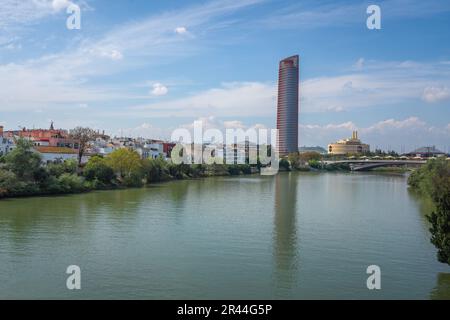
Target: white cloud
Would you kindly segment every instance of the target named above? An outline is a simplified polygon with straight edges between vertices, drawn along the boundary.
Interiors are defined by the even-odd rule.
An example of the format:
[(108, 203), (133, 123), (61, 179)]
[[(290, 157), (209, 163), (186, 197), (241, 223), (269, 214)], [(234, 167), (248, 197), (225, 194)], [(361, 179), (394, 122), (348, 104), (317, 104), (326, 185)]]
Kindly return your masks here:
[(242, 121), (234, 120), (232, 121), (225, 121), (224, 120), (223, 125), (225, 128), (234, 129), (242, 129), (246, 128)]
[(175, 29), (175, 33), (182, 35), (182, 34), (186, 34), (187, 32), (187, 31), (186, 27), (178, 27)]
[[(84, 59), (84, 63), (88, 64), (91, 60), (95, 60), (95, 58), (99, 57), (103, 58), (107, 58), (114, 61), (122, 60), (123, 59), (123, 55), (121, 51), (116, 47), (110, 44), (108, 45), (104, 45), (94, 44), (94, 45), (86, 47), (81, 49), (83, 52), (88, 54), (85, 60)], [(78, 53), (74, 56), (78, 58)]]
[(375, 132), (384, 134), (391, 130), (406, 130), (411, 129), (415, 130), (419, 128), (423, 128), (426, 127), (426, 123), (417, 117), (409, 117), (408, 119), (402, 120), (389, 119), (381, 121), (373, 125), (363, 129), (363, 131), (368, 133), (371, 132)]
[(16, 43), (12, 42), (8, 44), (7, 44), (4, 48), (8, 50), (20, 50), (22, 49), (22, 45), (20, 43)]
[[(358, 130), (360, 139), (364, 142), (370, 144), (373, 151), (376, 148), (395, 150), (399, 152), (406, 152), (421, 146), (435, 145), (443, 151), (450, 151), (450, 146), (448, 142), (450, 139), (450, 127), (438, 127), (432, 126), (417, 117), (412, 116), (402, 120), (388, 119), (371, 124), (367, 126), (359, 126), (353, 122), (319, 125), (303, 124), (299, 126), (299, 139), (301, 145), (319, 145), (324, 147), (328, 144), (337, 140), (350, 137), (353, 130)], [(413, 135), (414, 139), (410, 139)]]
[[(0, 29), (10, 27), (16, 27), (26, 25), (37, 21), (60, 12), (74, 2), (67, 0), (1, 0), (0, 21)], [(84, 0), (79, 0), (78, 3), (85, 9), (91, 9)]]
[[(432, 84), (439, 84), (444, 88), (450, 87), (450, 65), (435, 63), (419, 63), (410, 61), (396, 62), (383, 62), (365, 61), (364, 70), (331, 77), (319, 77), (305, 80), (300, 83), (300, 110), (305, 113), (318, 112), (342, 112), (357, 108), (387, 106), (403, 103), (421, 103), (423, 98), (421, 92)], [(206, 114), (213, 114), (218, 117), (275, 116), (276, 108), (277, 85), (272, 83), (248, 82), (224, 83), (221, 87), (203, 91), (181, 98), (132, 107), (130, 111), (140, 115), (165, 117), (180, 116), (202, 116)], [(439, 96), (442, 100), (446, 95), (439, 91)]]
[(141, 137), (148, 138), (169, 140), (173, 131), (179, 128), (183, 128), (188, 129), (191, 133), (193, 135), (194, 122), (201, 122), (203, 133), (210, 129), (217, 129), (221, 131), (225, 137), (226, 133), (226, 129), (241, 129), (245, 130), (250, 129), (267, 129), (264, 125), (260, 124), (246, 125), (241, 121), (237, 120), (233, 120), (223, 121), (213, 116), (206, 116), (204, 117), (200, 117), (191, 122), (174, 127), (159, 127), (153, 124), (145, 123), (135, 127), (117, 130), (117, 135), (123, 134), (124, 136), (133, 137)]
[(0, 14), (0, 29), (13, 25), (28, 23), (42, 18), (52, 13), (51, 7), (48, 2), (44, 1), (28, 1), (6, 0), (2, 0)]
[(67, 0), (53, 0), (51, 4), (53, 9), (57, 11), (59, 11), (63, 9), (66, 9), (70, 4), (71, 6), (72, 2)]
[[(231, 120), (223, 121), (213, 116), (209, 116), (205, 117), (200, 117), (194, 121), (190, 123), (179, 126), (179, 128), (183, 128), (187, 129), (191, 132), (191, 136), (195, 137), (193, 131), (195, 122), (200, 122), (204, 136), (207, 130), (215, 129), (219, 130), (222, 134), (222, 141), (226, 139), (227, 134), (227, 130), (233, 129), (236, 130), (242, 130), (245, 132), (250, 129), (251, 130), (256, 130), (257, 133), (259, 129), (267, 129), (267, 127), (261, 124), (246, 125), (242, 121), (236, 120)], [(246, 137), (251, 141), (257, 143), (257, 140), (254, 140), (254, 138), (258, 139), (258, 135)], [(268, 132), (269, 138), (270, 140), (270, 132)]]
[[(187, 41), (173, 32), (175, 27), (186, 25), (203, 28), (220, 22), (222, 16), (258, 3), (264, 0), (244, 0), (237, 2), (230, 0), (221, 0), (149, 17), (149, 18), (119, 26), (98, 39), (90, 38), (82, 38), (65, 51), (18, 63), (0, 63), (0, 110), (23, 109), (34, 109), (37, 103), (44, 106), (55, 104), (89, 102), (129, 98), (132, 94), (124, 93), (126, 88), (105, 87), (93, 84), (85, 85), (92, 77), (108, 76), (132, 69), (159, 63), (163, 57), (165, 61), (178, 57), (192, 54), (197, 49), (195, 41)], [(0, 29), (6, 25), (28, 23), (55, 13), (52, 0), (37, 0), (29, 1), (3, 0), (0, 12)], [(55, 8), (61, 8), (65, 2), (55, 2)], [(166, 89), (160, 88), (157, 92), (164, 93)]]
[(151, 92), (153, 96), (163, 96), (167, 94), (168, 92), (168, 88), (160, 83), (155, 83), (154, 85), (153, 83), (153, 88)]
[[(367, 2), (358, 2), (347, 4), (340, 2), (333, 3), (328, 1), (321, 1), (312, 5), (308, 2), (299, 1), (295, 4), (290, 6), (286, 6), (272, 13), (269, 18), (264, 19), (259, 23), (273, 28), (315, 28), (331, 26), (335, 27), (352, 24), (363, 24), (365, 25)], [(450, 5), (448, 1), (436, 0), (429, 0), (425, 2), (421, 0), (386, 0), (376, 2), (382, 9), (383, 19), (398, 19), (424, 17), (439, 13), (450, 12)]]
[(131, 137), (135, 138), (140, 137), (152, 139), (160, 139), (167, 140), (170, 138), (171, 130), (170, 128), (161, 128), (148, 123), (144, 123), (138, 126), (130, 128), (126, 128), (118, 130), (115, 133), (116, 136), (122, 136)]
[[(382, 106), (414, 101), (419, 102), (423, 99), (424, 88), (431, 87), (446, 88), (450, 86), (450, 66), (439, 63), (419, 63), (410, 61), (398, 62), (387, 62), (365, 61), (364, 68), (358, 71), (331, 77), (320, 77), (306, 80), (301, 83), (301, 109), (306, 112), (329, 111), (342, 111), (354, 108)], [(442, 100), (445, 96), (445, 91), (432, 90), (433, 98), (438, 95)], [(430, 89), (425, 92), (430, 93)]]
[(365, 60), (364, 58), (359, 58), (355, 64), (354, 63), (354, 67), (358, 70), (361, 70), (363, 68)]
[(218, 117), (227, 116), (271, 116), (275, 114), (276, 100), (276, 91), (274, 86), (261, 83), (247, 82), (249, 83), (227, 83), (222, 85), (222, 87), (208, 90), (183, 98), (137, 106), (128, 111), (149, 116), (176, 116), (180, 117), (187, 116), (202, 116), (206, 114), (213, 114)]
[(246, 130), (250, 128), (261, 129), (267, 128), (261, 124), (246, 125), (242, 121), (238, 120), (227, 120), (223, 121), (218, 118), (214, 116), (206, 116), (204, 117), (200, 117), (192, 122), (185, 124), (181, 125), (180, 128), (193, 129), (194, 127), (194, 122), (201, 122), (203, 130), (214, 129), (224, 130), (229, 129), (241, 129)]
[(109, 57), (113, 60), (120, 60), (124, 57), (123, 56), (121, 52), (116, 50), (114, 50), (110, 53)]
[(432, 87), (426, 87), (423, 92), (422, 99), (427, 102), (430, 103), (438, 102), (446, 100), (450, 98), (450, 90), (446, 87), (436, 87), (430, 86)]
[(219, 129), (222, 125), (222, 123), (218, 121), (216, 117), (212, 116), (203, 116), (205, 117), (200, 117), (189, 123), (183, 124), (178, 127), (180, 128), (184, 128), (192, 131), (194, 128), (194, 123), (196, 122), (200, 122), (202, 126), (203, 130), (215, 129)]

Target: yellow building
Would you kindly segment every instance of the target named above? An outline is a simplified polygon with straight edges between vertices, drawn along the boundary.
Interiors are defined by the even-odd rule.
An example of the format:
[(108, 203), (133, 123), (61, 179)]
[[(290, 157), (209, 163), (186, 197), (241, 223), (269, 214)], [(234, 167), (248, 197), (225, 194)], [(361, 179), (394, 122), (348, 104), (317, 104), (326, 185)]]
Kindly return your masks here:
[(370, 146), (367, 144), (363, 144), (358, 138), (358, 134), (357, 130), (352, 132), (352, 137), (348, 139), (343, 139), (336, 142), (328, 145), (328, 154), (336, 154), (334, 155), (343, 154), (358, 154), (365, 153), (370, 151)]

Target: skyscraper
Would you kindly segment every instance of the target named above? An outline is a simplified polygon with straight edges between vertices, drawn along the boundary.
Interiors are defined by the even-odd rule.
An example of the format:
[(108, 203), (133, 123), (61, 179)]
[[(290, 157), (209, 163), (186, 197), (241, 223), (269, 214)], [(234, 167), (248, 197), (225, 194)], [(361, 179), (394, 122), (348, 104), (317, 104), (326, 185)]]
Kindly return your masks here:
[(298, 151), (298, 121), (299, 99), (299, 56), (296, 55), (280, 61), (279, 70), (278, 95), (277, 123), (278, 137), (277, 148), (280, 156), (284, 156), (290, 153)]

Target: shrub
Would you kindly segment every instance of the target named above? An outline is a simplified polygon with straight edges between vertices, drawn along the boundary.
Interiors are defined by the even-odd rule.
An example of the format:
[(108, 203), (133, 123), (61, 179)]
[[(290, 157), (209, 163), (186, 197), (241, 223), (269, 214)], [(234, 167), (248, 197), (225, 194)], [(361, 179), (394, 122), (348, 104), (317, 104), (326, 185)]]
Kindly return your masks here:
[(112, 168), (117, 176), (121, 179), (122, 182), (128, 181), (128, 182), (136, 180), (136, 178), (142, 179), (144, 175), (143, 174), (143, 168), (141, 159), (139, 154), (135, 151), (124, 148), (114, 151), (105, 158), (106, 164)]
[(145, 159), (143, 162), (143, 170), (145, 179), (147, 183), (156, 182), (162, 181), (170, 179), (168, 168), (168, 164), (165, 160), (161, 158), (155, 159)]
[(20, 138), (16, 143), (16, 148), (5, 156), (5, 161), (7, 168), (16, 174), (17, 178), (23, 181), (33, 181), (35, 172), (41, 167), (41, 158), (39, 154), (35, 152), (32, 148), (32, 144), (30, 141)]
[(6, 170), (0, 169), (0, 197), (19, 196), (26, 195), (30, 195), (39, 192), (38, 186), (32, 182), (27, 182), (19, 180), (14, 172)]
[(49, 174), (53, 176), (58, 177), (65, 173), (74, 174), (78, 173), (77, 172), (77, 161), (73, 159), (69, 159), (71, 160), (60, 161), (49, 163), (47, 166)]
[(81, 192), (85, 190), (84, 183), (84, 179), (81, 177), (74, 174), (64, 173), (58, 178), (57, 179), (58, 185), (60, 192), (66, 193), (75, 192)]
[(308, 163), (311, 168), (313, 168), (320, 169), (321, 167), (321, 162), (317, 160), (310, 160)]
[(289, 161), (285, 159), (281, 159), (279, 162), (279, 168), (286, 171), (290, 171), (290, 166)]
[(239, 175), (241, 172), (239, 165), (235, 165), (236, 164), (232, 165), (228, 165), (228, 171), (230, 175)]
[(97, 156), (93, 156), (86, 165), (83, 172), (85, 177), (88, 181), (96, 181), (100, 182), (104, 185), (108, 185), (112, 183), (112, 181), (115, 177), (114, 171), (106, 162), (104, 158)]
[(431, 233), (431, 241), (438, 250), (438, 261), (445, 263), (450, 264), (450, 162), (444, 159), (429, 160), (427, 164), (411, 174), (408, 180), (409, 185), (415, 190), (430, 197), (437, 208), (427, 217), (431, 225), (430, 231)]
[(200, 164), (194, 164), (190, 166), (191, 172), (190, 176), (191, 175), (193, 177), (201, 177), (205, 175), (205, 172), (206, 168), (204, 165)]
[(252, 172), (251, 166), (247, 164), (243, 164), (245, 165), (241, 165), (240, 168), (243, 174), (251, 174)]

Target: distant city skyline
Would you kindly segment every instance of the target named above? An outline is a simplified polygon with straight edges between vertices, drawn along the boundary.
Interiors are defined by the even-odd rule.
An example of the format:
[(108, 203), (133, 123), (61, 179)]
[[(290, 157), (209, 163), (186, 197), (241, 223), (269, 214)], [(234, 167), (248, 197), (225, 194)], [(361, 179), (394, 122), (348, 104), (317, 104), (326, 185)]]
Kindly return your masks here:
[(301, 53), (301, 65), (299, 145), (326, 147), (328, 143), (350, 136), (353, 130), (357, 130), (363, 140), (375, 148), (405, 152), (424, 146), (433, 146), (450, 153), (450, 50), (448, 21), (450, 17), (450, 2), (443, 0), (418, 1), (385, 0), (377, 2), (382, 11), (382, 30), (368, 30), (366, 26), (366, 9), (370, 2), (345, 0), (335, 3), (327, 1), (301, 2), (292, 0), (192, 1), (135, 1), (130, 3), (101, 0), (72, 0), (81, 7), (81, 30), (67, 30), (66, 25), (68, 0), (15, 1), (3, 0), (0, 15), (0, 123), (7, 130), (16, 129), (20, 126), (48, 128), (52, 119), (57, 127), (69, 129), (79, 125), (107, 131), (111, 135), (143, 136), (150, 138), (168, 138), (175, 128), (191, 126), (195, 120), (202, 119), (205, 127), (229, 128), (276, 127), (277, 88), (277, 62), (295, 53)]

